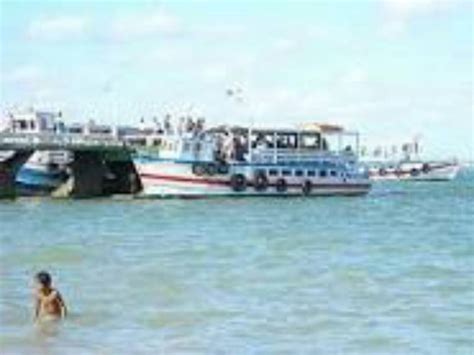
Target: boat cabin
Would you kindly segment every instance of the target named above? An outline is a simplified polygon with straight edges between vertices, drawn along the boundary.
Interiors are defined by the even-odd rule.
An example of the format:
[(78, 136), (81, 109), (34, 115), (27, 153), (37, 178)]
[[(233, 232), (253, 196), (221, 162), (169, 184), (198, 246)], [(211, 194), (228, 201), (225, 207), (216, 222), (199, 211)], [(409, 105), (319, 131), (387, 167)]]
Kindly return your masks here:
[(204, 162), (211, 162), (215, 161), (215, 151), (216, 143), (214, 137), (204, 134), (197, 136), (175, 135), (165, 135), (157, 137), (151, 136), (147, 137), (147, 147), (158, 147), (160, 158), (165, 159), (184, 161), (191, 162), (197, 161)]
[(218, 127), (209, 131), (218, 137), (217, 154), (227, 161), (254, 163), (264, 163), (309, 162), (322, 157), (330, 156), (347, 158), (352, 156), (355, 160), (359, 147), (359, 138), (358, 133), (345, 131), (342, 127), (331, 125), (311, 124), (298, 129), (259, 129), (236, 127)]
[[(149, 151), (158, 151), (161, 159), (177, 160), (187, 162), (224, 162), (236, 164), (243, 163), (271, 164), (319, 161), (323, 158), (334, 159), (344, 158), (345, 161), (355, 161), (359, 142), (357, 133), (348, 132), (337, 126), (316, 126), (293, 129), (273, 129), (220, 126), (195, 134), (188, 133), (182, 134), (176, 133), (144, 136), (138, 141), (134, 141), (135, 145), (145, 145)], [(355, 145), (347, 144), (347, 135), (355, 139)]]

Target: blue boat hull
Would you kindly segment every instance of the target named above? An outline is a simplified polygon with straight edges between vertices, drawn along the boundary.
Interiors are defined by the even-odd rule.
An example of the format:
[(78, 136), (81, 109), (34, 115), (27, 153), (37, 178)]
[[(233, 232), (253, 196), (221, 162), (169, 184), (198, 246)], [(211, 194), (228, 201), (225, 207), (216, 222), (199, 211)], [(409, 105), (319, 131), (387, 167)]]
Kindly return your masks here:
[(18, 174), (16, 180), (17, 191), (23, 195), (28, 195), (45, 194), (51, 192), (67, 179), (65, 172), (57, 171), (40, 170), (38, 169), (30, 168), (26, 166), (21, 169)]

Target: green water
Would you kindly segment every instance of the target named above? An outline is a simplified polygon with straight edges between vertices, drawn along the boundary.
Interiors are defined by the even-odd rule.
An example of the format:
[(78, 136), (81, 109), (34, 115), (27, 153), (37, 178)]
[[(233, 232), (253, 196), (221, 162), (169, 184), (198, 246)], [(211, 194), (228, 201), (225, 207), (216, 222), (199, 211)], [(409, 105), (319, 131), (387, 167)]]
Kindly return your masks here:
[[(221, 199), (187, 201), (177, 200), (115, 200), (57, 201), (46, 199), (21, 199), (14, 202), (0, 202), (0, 354), (183, 354), (366, 354), (468, 354), (474, 352), (474, 174), (467, 173), (452, 183), (390, 183), (376, 185), (372, 193), (361, 198)], [(33, 326), (31, 320), (32, 275), (40, 269), (49, 270), (69, 305), (72, 316), (58, 328), (46, 335)]]

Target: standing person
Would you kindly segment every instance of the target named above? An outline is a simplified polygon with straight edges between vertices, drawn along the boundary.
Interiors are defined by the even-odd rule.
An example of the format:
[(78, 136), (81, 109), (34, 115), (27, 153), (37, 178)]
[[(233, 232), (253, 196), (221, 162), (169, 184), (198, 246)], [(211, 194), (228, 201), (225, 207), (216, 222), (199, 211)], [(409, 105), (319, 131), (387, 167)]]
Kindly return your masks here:
[(67, 316), (67, 309), (64, 301), (59, 291), (52, 287), (52, 279), (49, 273), (45, 271), (41, 271), (35, 275), (36, 290), (35, 295), (35, 310), (34, 317), (36, 321), (51, 321), (58, 320)]

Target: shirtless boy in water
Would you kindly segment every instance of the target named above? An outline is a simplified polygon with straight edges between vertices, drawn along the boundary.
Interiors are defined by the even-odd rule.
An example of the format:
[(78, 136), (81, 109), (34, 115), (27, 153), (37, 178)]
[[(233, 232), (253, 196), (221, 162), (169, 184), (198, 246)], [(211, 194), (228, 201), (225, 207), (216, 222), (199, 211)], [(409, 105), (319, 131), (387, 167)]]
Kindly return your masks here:
[(52, 283), (51, 277), (49, 273), (42, 271), (35, 275), (35, 280), (37, 287), (35, 294), (35, 312), (34, 316), (36, 321), (58, 320), (67, 316), (67, 308), (58, 290), (51, 287)]

